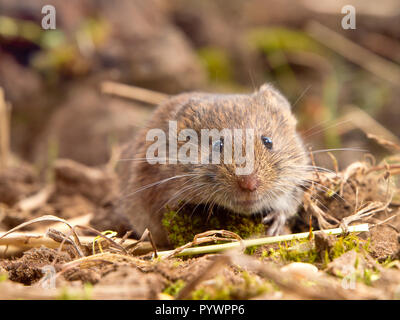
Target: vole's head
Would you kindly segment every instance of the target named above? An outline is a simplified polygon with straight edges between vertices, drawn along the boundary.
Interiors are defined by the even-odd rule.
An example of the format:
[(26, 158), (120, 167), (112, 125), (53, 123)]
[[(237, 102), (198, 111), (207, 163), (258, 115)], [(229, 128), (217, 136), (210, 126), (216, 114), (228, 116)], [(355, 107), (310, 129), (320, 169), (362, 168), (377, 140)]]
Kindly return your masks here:
[[(198, 136), (199, 153), (198, 163), (181, 164), (182, 171), (186, 173), (190, 172), (195, 175), (188, 184), (192, 183), (198, 185), (198, 193), (192, 196), (198, 202), (214, 204), (227, 208), (237, 213), (248, 214), (271, 210), (288, 210), (296, 202), (300, 202), (301, 188), (308, 176), (306, 167), (308, 158), (300, 138), (296, 132), (296, 120), (291, 112), (289, 103), (277, 90), (268, 85), (264, 85), (256, 93), (249, 95), (201, 95), (191, 98), (179, 108), (176, 114), (178, 133), (183, 129), (192, 129)], [(204, 139), (206, 133), (203, 129), (215, 129), (222, 133), (232, 132), (231, 139), (226, 135)], [(212, 162), (212, 151), (220, 154), (219, 163), (203, 163), (208, 160)], [(189, 139), (178, 142), (178, 149), (186, 153), (187, 149), (181, 149)], [(226, 147), (232, 151), (231, 162), (226, 151)], [(242, 134), (241, 138), (236, 134), (239, 130)], [(242, 157), (242, 163), (238, 157), (239, 152)]]

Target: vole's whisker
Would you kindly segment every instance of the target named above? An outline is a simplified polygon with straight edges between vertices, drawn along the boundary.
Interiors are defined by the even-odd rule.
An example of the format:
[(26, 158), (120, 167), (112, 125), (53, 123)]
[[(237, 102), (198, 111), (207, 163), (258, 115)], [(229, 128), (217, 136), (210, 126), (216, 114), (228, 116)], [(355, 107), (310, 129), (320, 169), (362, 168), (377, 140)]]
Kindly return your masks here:
[(160, 208), (160, 210), (166, 206), (169, 203), (174, 200), (183, 195), (183, 196), (179, 201), (182, 203), (179, 203), (179, 207), (173, 209), (176, 211), (174, 215), (175, 218), (175, 216), (183, 206), (185, 206), (195, 194), (202, 190), (203, 187), (206, 187), (206, 185), (200, 187), (197, 183), (196, 185), (191, 185), (187, 187), (181, 192), (177, 194), (165, 204)]
[[(208, 196), (207, 198), (203, 197), (194, 208), (192, 211), (191, 216), (193, 215), (193, 214), (200, 204), (205, 204), (203, 203), (205, 200), (208, 201)], [(224, 187), (222, 183), (218, 183), (214, 185), (214, 188), (216, 188), (220, 186)], [(224, 189), (220, 187), (218, 190), (219, 192), (223, 190)], [(208, 187), (208, 185), (203, 186), (206, 187)], [(210, 194), (209, 197), (211, 196)]]
[[(322, 196), (320, 194), (316, 193), (315, 193), (311, 195), (311, 199), (322, 199)], [(312, 191), (311, 186), (303, 186), (304, 188), (304, 190)], [(315, 186), (317, 189), (317, 190), (321, 191), (325, 191), (323, 190), (317, 188), (319, 187)]]
[(337, 197), (344, 202), (348, 204), (349, 204), (349, 202), (341, 196), (338, 193), (331, 189), (315, 181), (311, 180), (305, 180), (306, 182), (314, 184), (315, 187), (322, 188), (322, 190), (318, 189), (321, 191), (327, 191), (333, 193), (334, 198), (335, 196)]
[[(205, 204), (204, 205), (203, 214), (204, 212), (204, 210), (208, 207), (209, 211), (208, 209), (208, 214), (210, 214), (210, 208), (209, 204), (211, 200), (211, 204), (213, 200), (213, 196), (220, 190), (218, 189), (216, 190), (214, 192), (210, 193), (206, 200)], [(208, 216), (209, 218), (209, 215)]]
[[(178, 209), (177, 208), (176, 214), (178, 214), (182, 208), (183, 208), (189, 203), (190, 199), (193, 195), (198, 194), (200, 190), (201, 191), (209, 188), (210, 187), (206, 184), (201, 185), (203, 186), (195, 186), (195, 187), (190, 194), (187, 195), (183, 200), (183, 205), (182, 203)], [(199, 201), (195, 208), (196, 209), (198, 205), (202, 203), (205, 199), (204, 198)], [(192, 215), (193, 213), (195, 211), (192, 211)]]
[[(305, 136), (303, 132), (303, 136), (306, 140), (307, 139), (315, 135), (330, 129), (344, 124), (352, 121), (349, 118), (348, 120), (344, 120), (328, 126), (315, 132)], [(314, 128), (315, 128), (315, 126), (310, 129), (305, 132), (307, 132)]]
[[(208, 211), (208, 217), (210, 217), (213, 212), (215, 206), (217, 201), (215, 197), (211, 202), (211, 204)], [(218, 188), (214, 194), (213, 195), (216, 193), (220, 193), (222, 189), (223, 188)]]
[(327, 212), (331, 212), (330, 211), (322, 202), (323, 201), (318, 200), (320, 199), (314, 198), (315, 202), (321, 206), (323, 207), (323, 210), (324, 208)]
[[(198, 184), (190, 185), (188, 186), (182, 189), (181, 189), (177, 192), (164, 204), (157, 210), (157, 213), (160, 209), (161, 210), (167, 206), (170, 203), (176, 199), (183, 194), (183, 196), (186, 192), (191, 191), (196, 191), (205, 184), (200, 184), (196, 183)], [(182, 200), (182, 201), (186, 199), (188, 196), (187, 194)], [(192, 180), (193, 178), (191, 179), (189, 179), (185, 184)], [(191, 195), (195, 192), (191, 192), (190, 195)], [(197, 177), (193, 177), (195, 178)]]
[(293, 109), (296, 105), (307, 92), (312, 86), (313, 85), (309, 85), (308, 87), (303, 90), (303, 91), (297, 99), (292, 105), (292, 107)]
[(349, 151), (364, 152), (368, 152), (368, 150), (359, 148), (334, 148), (332, 149), (326, 149), (316, 150), (311, 152), (312, 154), (316, 154), (325, 152), (342, 151)]
[(182, 175), (179, 175), (167, 178), (153, 183), (147, 185), (140, 188), (134, 192), (124, 196), (123, 199), (130, 197), (135, 194), (142, 191), (152, 187), (157, 186), (164, 183), (169, 181), (172, 180), (185, 177), (198, 176), (198, 174), (186, 174)]
[[(335, 121), (337, 120), (327, 119), (329, 120), (325, 120), (321, 122), (317, 123), (310, 128), (303, 132), (299, 132), (305, 137), (308, 135), (305, 135), (316, 128), (320, 127), (331, 122)], [(322, 130), (324, 130), (323, 128)]]
[(329, 169), (321, 167), (315, 166), (308, 165), (310, 166), (308, 166), (290, 166), (291, 168), (298, 169), (303, 169), (309, 171), (327, 172), (328, 173), (337, 173)]

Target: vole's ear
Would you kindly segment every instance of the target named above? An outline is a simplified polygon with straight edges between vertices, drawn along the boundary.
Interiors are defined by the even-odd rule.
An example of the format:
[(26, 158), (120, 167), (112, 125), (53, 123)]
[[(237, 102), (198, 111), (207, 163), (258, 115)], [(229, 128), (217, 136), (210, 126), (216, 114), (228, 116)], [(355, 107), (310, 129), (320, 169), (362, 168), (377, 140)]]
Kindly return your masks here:
[(256, 94), (257, 96), (261, 96), (263, 98), (269, 103), (271, 103), (277, 106), (278, 106), (289, 109), (290, 111), (291, 107), (289, 101), (280, 93), (278, 89), (274, 88), (271, 84), (265, 84), (261, 86), (259, 90)]

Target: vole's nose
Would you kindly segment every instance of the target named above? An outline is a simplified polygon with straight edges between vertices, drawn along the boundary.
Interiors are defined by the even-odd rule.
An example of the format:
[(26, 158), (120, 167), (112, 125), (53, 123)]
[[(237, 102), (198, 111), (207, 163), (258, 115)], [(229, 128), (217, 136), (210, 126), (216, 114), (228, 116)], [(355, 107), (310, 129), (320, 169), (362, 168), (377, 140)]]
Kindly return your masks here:
[(249, 191), (253, 192), (254, 191), (257, 189), (260, 183), (258, 178), (253, 174), (249, 175), (241, 176), (238, 177), (238, 182), (239, 186), (242, 190)]

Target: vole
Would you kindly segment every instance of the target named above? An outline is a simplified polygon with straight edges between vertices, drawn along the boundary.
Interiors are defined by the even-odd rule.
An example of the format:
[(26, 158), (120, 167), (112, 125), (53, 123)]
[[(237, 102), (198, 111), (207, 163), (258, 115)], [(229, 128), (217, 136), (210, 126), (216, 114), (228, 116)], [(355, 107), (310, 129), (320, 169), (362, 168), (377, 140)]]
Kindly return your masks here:
[[(280, 233), (287, 219), (295, 215), (302, 200), (304, 186), (309, 178), (308, 156), (301, 139), (296, 130), (296, 121), (288, 101), (279, 91), (269, 84), (265, 84), (252, 94), (228, 94), (184, 93), (172, 97), (157, 107), (148, 124), (125, 148), (121, 155), (117, 170), (120, 182), (120, 195), (118, 209), (127, 214), (131, 220), (136, 232), (140, 234), (148, 227), (159, 246), (169, 246), (167, 234), (162, 225), (162, 219), (167, 207), (178, 210), (183, 204), (217, 206), (233, 214), (252, 215), (260, 215), (266, 223), (272, 223), (267, 231), (269, 235), (276, 235)], [(237, 161), (221, 161), (217, 163), (204, 163), (200, 161), (192, 163), (185, 163), (176, 158), (165, 163), (154, 163), (157, 159), (168, 160), (171, 142), (154, 138), (149, 132), (154, 129), (158, 132), (165, 132), (165, 138), (170, 138), (169, 130), (174, 122), (178, 133), (184, 129), (190, 129), (200, 137), (203, 129), (253, 130), (254, 162), (250, 172), (239, 174)], [(223, 138), (205, 142), (210, 143), (209, 152), (220, 148), (220, 158), (225, 157), (224, 148), (234, 146), (234, 141), (227, 141)], [(168, 151), (162, 156), (155, 151), (154, 157), (149, 156), (149, 148), (153, 148), (158, 139), (159, 150)], [(177, 149), (183, 146), (187, 141), (177, 141)], [(198, 147), (199, 156), (203, 151), (204, 147)], [(246, 142), (243, 133), (242, 145)]]

